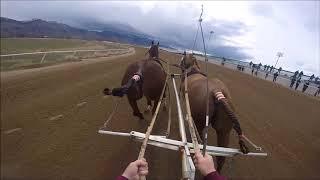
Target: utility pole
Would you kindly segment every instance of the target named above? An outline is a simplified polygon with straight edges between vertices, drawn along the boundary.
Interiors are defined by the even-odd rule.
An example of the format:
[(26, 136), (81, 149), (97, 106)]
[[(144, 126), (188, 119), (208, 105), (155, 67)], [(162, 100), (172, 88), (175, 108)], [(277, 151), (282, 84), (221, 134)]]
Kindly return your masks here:
[(208, 43), (208, 48), (209, 46), (212, 34), (214, 34), (214, 31), (210, 31), (210, 33)]
[(214, 32), (215, 31), (210, 31), (209, 41), (210, 43), (211, 36)]
[(276, 66), (278, 63), (280, 57), (283, 57), (284, 54), (282, 52), (278, 52), (276, 56), (277, 56), (277, 58), (274, 68), (276, 68)]

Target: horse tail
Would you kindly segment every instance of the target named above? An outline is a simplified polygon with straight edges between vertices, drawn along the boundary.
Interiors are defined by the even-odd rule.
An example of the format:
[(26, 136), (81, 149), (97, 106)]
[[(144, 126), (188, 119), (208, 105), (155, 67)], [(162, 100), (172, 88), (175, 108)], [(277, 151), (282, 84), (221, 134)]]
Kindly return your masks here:
[(233, 125), (233, 129), (237, 132), (239, 139), (240, 150), (245, 154), (247, 154), (249, 151), (248, 147), (246, 146), (242, 136), (243, 134), (239, 121), (239, 120), (234, 111), (231, 107), (231, 106), (228, 101), (224, 95), (221, 91), (217, 91), (219, 92), (215, 92), (214, 95), (215, 99), (224, 107), (225, 111), (230, 119), (231, 119)]

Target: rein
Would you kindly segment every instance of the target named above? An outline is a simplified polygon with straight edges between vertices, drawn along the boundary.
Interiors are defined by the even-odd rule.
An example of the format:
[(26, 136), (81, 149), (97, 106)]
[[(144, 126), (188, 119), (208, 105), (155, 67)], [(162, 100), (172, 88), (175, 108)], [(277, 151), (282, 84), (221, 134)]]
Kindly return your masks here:
[(111, 96), (112, 99), (115, 105), (112, 111), (108, 117), (103, 125), (104, 126), (99, 129), (102, 130), (106, 128), (107, 128), (107, 126), (115, 114), (117, 110), (118, 106), (120, 102), (120, 99), (122, 98), (119, 98), (115, 101), (113, 97)]

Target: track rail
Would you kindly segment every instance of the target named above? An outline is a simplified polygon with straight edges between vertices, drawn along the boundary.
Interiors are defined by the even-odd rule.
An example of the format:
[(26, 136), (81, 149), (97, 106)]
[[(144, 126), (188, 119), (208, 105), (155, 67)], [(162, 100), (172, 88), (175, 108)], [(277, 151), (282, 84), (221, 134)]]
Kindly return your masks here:
[(0, 57), (8, 57), (17, 56), (30, 55), (43, 54), (60, 53), (68, 53), (85, 52), (99, 52), (116, 51), (128, 51), (131, 49), (108, 49), (104, 50), (76, 50), (60, 51), (48, 51), (34, 52), (22, 53), (10, 54), (0, 55)]

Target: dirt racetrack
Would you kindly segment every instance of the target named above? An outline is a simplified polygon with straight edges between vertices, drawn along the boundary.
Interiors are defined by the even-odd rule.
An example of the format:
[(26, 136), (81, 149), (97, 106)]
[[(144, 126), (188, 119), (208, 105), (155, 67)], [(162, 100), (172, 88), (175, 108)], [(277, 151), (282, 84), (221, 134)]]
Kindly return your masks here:
[[(136, 53), (130, 56), (124, 56), (117, 58), (102, 58), (92, 63), (66, 64), (48, 67), (44, 70), (33, 71), (8, 75), (7, 72), (1, 74), (1, 179), (113, 179), (123, 171), (127, 164), (137, 158), (140, 144), (123, 137), (106, 136), (100, 135), (97, 132), (114, 106), (114, 102), (111, 97), (103, 99), (102, 88), (118, 86), (127, 65), (133, 61), (140, 59), (144, 56), (145, 49), (136, 48)], [(230, 91), (244, 130), (245, 134), (262, 147), (270, 155), (266, 158), (252, 157), (239, 157), (229, 158), (224, 167), (223, 174), (233, 179), (320, 179), (319, 163), (320, 157), (320, 100), (297, 92), (291, 91), (281, 86), (239, 72), (215, 65), (209, 65), (210, 77), (218, 77), (226, 83)], [(181, 162), (179, 153), (171, 151), (148, 146), (146, 157), (149, 163), (150, 173), (147, 179), (179, 179)], [(127, 132), (133, 130), (144, 132), (152, 116), (146, 116), (147, 121), (141, 121), (131, 116), (132, 112), (125, 98), (120, 101), (119, 109), (110, 125), (110, 129)], [(156, 123), (155, 129), (152, 134), (163, 134), (166, 127), (166, 113), (161, 111), (160, 116)], [(175, 104), (172, 100), (173, 110), (173, 124), (170, 138), (178, 139), (178, 131)], [(181, 58), (177, 55), (161, 52), (160, 57), (173, 61)], [(210, 129), (210, 144), (215, 144), (215, 133)], [(231, 147), (237, 147), (235, 132), (231, 138)], [(145, 109), (145, 99), (139, 103), (141, 111)]]

